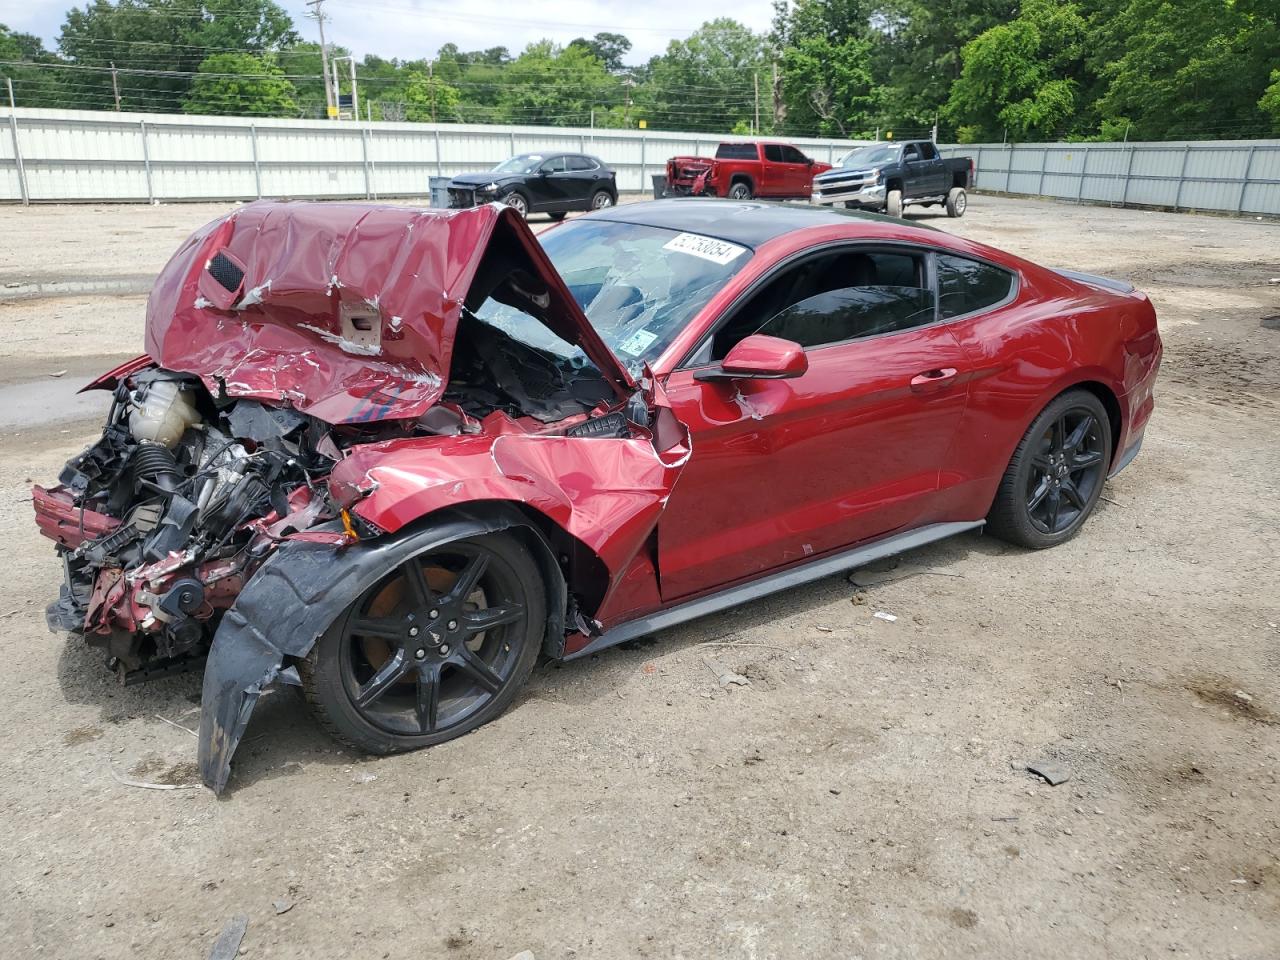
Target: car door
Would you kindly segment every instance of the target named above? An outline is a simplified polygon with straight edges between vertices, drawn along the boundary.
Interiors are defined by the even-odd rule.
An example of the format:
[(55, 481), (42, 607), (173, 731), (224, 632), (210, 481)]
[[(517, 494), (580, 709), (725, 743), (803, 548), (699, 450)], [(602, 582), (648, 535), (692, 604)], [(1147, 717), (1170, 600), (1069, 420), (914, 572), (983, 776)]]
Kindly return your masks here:
[(760, 183), (755, 192), (755, 196), (778, 196), (785, 195), (787, 190), (787, 173), (784, 165), (782, 145), (778, 144), (762, 144), (761, 149), (763, 160), (761, 167)]
[[(912, 248), (876, 248), (841, 246), (781, 269), (730, 310), (687, 365), (669, 375), (664, 389), (676, 415), (691, 430), (692, 455), (672, 493), (658, 527), (659, 568), (663, 601), (684, 597), (931, 520), (941, 471), (966, 404), (965, 353), (946, 324), (937, 323), (930, 255)], [(695, 372), (723, 357), (735, 342), (756, 331), (796, 341), (805, 347), (809, 370), (796, 379), (699, 381)]]
[(604, 176), (604, 172), (599, 163), (592, 158), (584, 155), (569, 155), (566, 159), (567, 171), (563, 174), (567, 185), (568, 209), (577, 210), (589, 209), (591, 198)]
[(782, 151), (787, 173), (787, 196), (808, 196), (811, 188), (811, 177), (812, 161), (798, 149), (789, 145), (783, 145)]
[(568, 209), (570, 182), (565, 177), (567, 166), (567, 157), (563, 155), (548, 158), (541, 164), (536, 175), (528, 180), (531, 196), (531, 210), (543, 212), (555, 212)]
[(919, 147), (922, 155), (922, 165), (924, 172), (924, 189), (928, 195), (934, 196), (944, 195), (949, 187), (946, 166), (934, 143), (921, 143)]
[(919, 146), (915, 142), (904, 146), (902, 158), (904, 173), (904, 198), (915, 198), (925, 195), (928, 190), (928, 167), (921, 154)]

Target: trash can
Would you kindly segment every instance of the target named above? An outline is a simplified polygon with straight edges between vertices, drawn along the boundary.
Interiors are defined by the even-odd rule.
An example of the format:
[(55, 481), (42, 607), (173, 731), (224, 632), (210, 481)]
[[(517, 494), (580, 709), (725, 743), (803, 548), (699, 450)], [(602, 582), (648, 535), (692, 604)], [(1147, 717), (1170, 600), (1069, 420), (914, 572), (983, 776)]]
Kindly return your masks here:
[(654, 199), (662, 199), (666, 194), (667, 179), (665, 175), (651, 175)]
[(430, 207), (449, 208), (448, 184), (452, 181), (450, 177), (432, 176), (429, 180)]

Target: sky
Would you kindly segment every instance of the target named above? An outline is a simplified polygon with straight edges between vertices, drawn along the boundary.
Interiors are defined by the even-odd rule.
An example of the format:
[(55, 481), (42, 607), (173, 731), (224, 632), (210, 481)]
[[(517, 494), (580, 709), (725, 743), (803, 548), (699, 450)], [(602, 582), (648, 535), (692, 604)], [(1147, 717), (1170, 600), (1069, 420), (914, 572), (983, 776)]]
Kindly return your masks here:
[[(433, 55), (442, 43), (453, 42), (465, 50), (505, 45), (515, 54), (530, 42), (546, 38), (562, 43), (603, 31), (623, 33), (634, 45), (628, 63), (640, 63), (665, 50), (669, 40), (684, 38), (706, 20), (730, 16), (757, 31), (767, 30), (772, 16), (771, 0), (704, 0), (696, 5), (676, 0), (563, 0), (515, 4), (508, 0), (374, 0), (325, 0), (327, 40), (350, 48), (359, 58), (370, 52), (388, 58), (414, 59)], [(0, 22), (18, 31), (33, 33), (43, 38), (48, 49), (56, 49), (56, 40), (67, 10), (75, 4), (65, 0), (0, 0)], [(302, 0), (275, 0), (288, 10), (304, 39), (317, 39), (315, 24), (301, 16), (308, 10)]]

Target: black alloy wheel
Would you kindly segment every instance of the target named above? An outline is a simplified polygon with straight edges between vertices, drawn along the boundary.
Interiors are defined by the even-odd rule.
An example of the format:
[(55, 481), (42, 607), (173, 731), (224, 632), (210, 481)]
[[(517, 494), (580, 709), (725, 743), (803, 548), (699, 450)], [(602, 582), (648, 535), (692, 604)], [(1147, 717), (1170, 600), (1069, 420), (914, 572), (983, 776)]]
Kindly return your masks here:
[(988, 519), (988, 529), (1002, 538), (1027, 547), (1042, 548), (1056, 545), (1074, 536), (1095, 507), (1104, 486), (1112, 442), (1110, 418), (1097, 395), (1079, 388), (1059, 396), (1036, 418), (1019, 445), (1005, 473)]
[(518, 539), (501, 533), (451, 543), (410, 559), (390, 571), (342, 614), (300, 667), (306, 696), (318, 718), (340, 740), (372, 753), (387, 753), (433, 745), (463, 734), (496, 717), (510, 703), (535, 663), (545, 628), (545, 598), (535, 562)]

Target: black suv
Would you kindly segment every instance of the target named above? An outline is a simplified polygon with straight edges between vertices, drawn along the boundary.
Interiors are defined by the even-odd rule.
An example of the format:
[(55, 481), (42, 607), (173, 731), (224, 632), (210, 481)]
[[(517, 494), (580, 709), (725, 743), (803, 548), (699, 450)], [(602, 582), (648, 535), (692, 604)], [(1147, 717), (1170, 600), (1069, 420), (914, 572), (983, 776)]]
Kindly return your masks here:
[(507, 204), (526, 216), (531, 213), (548, 213), (553, 220), (560, 220), (569, 212), (601, 209), (617, 203), (616, 174), (594, 156), (570, 153), (527, 153), (510, 158), (488, 172), (462, 175), (453, 178), (448, 185), (449, 207), (460, 208), (495, 201)]

